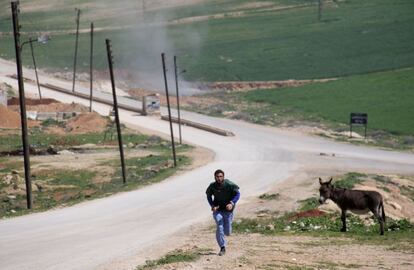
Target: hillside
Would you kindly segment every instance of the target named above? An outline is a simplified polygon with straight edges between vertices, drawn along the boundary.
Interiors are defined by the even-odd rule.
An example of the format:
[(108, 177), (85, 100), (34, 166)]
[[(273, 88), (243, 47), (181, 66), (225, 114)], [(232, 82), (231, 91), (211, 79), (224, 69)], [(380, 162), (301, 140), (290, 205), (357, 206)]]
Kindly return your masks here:
[[(185, 78), (194, 81), (240, 81), (325, 78), (410, 67), (414, 64), (413, 26), (414, 22), (414, 2), (409, 0), (364, 0), (324, 1), (321, 20), (318, 20), (318, 8), (315, 2), (302, 0), (246, 1), (140, 1), (132, 3), (125, 1), (81, 1), (66, 6), (61, 2), (51, 8), (44, 6), (45, 1), (22, 1), (21, 9), (22, 39), (43, 31), (49, 32), (53, 39), (46, 45), (35, 47), (40, 68), (51, 70), (67, 70), (72, 68), (74, 49), (75, 7), (81, 8), (79, 55), (79, 69), (87, 71), (89, 62), (89, 29), (91, 20), (95, 22), (95, 69), (106, 69), (104, 38), (110, 38), (113, 42), (117, 69), (134, 68), (138, 73), (138, 77), (160, 72), (160, 53), (165, 51), (170, 60), (173, 54), (178, 56), (180, 66), (186, 69)], [(0, 26), (2, 43), (0, 56), (9, 59), (14, 57), (10, 15), (2, 8)], [(29, 49), (23, 51), (25, 65), (31, 65)]]

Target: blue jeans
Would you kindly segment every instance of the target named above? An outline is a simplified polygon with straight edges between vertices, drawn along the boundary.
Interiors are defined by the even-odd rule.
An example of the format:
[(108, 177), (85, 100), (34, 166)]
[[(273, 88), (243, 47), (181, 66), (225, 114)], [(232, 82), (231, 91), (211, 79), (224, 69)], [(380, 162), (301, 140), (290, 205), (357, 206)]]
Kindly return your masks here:
[(232, 226), (233, 214), (232, 212), (222, 211), (217, 211), (212, 214), (216, 223), (216, 238), (217, 242), (220, 247), (225, 247), (227, 242), (226, 241), (224, 237), (225, 235), (228, 236), (231, 234)]

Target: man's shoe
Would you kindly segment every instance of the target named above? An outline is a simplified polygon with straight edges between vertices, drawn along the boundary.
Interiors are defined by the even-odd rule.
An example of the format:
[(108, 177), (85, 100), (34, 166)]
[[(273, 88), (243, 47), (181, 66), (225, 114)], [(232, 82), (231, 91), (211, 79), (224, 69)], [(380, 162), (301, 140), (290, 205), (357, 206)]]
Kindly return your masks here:
[(221, 247), (220, 252), (219, 251), (218, 255), (221, 256), (225, 255), (226, 251), (225, 247)]

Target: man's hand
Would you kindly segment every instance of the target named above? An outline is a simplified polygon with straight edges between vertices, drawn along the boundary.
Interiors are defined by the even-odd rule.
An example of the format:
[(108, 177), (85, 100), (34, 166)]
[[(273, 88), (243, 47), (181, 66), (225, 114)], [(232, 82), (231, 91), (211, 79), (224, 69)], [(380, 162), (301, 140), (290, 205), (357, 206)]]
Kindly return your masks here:
[(216, 212), (219, 208), (219, 206), (214, 206), (210, 209), (214, 212)]
[(226, 210), (231, 211), (233, 209), (233, 205), (234, 204), (230, 203), (226, 205)]

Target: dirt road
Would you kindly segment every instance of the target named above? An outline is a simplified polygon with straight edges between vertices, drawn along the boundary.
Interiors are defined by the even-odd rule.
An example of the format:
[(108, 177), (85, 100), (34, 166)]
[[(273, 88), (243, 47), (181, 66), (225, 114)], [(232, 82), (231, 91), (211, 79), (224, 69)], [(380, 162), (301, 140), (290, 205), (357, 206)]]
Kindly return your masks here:
[[(181, 117), (229, 130), (234, 133), (235, 137), (225, 137), (188, 127), (183, 127), (183, 140), (189, 143), (206, 147), (216, 153), (214, 161), (195, 170), (171, 178), (164, 182), (135, 191), (120, 194), (107, 198), (84, 203), (71, 207), (0, 221), (0, 269), (104, 269), (116, 261), (138, 258), (154, 244), (167, 245), (169, 237), (193, 224), (210, 221), (210, 213), (206, 204), (204, 192), (206, 187), (212, 180), (212, 172), (218, 168), (223, 169), (230, 179), (237, 181), (243, 194), (241, 204), (246, 203), (251, 198), (265, 192), (271, 187), (286, 179), (299, 175), (307, 170), (320, 170), (323, 177), (328, 171), (346, 171), (381, 172), (414, 175), (414, 155), (361, 147), (334, 142), (297, 133), (225, 119), (219, 119), (187, 112), (183, 112)], [(169, 134), (169, 124), (156, 117), (146, 117), (120, 110), (121, 122), (158, 133)], [(16, 82), (3, 75), (15, 72), (15, 66), (6, 61), (0, 61), (0, 81), (4, 81), (17, 88)], [(42, 95), (66, 102), (73, 101), (88, 105), (88, 101), (75, 98), (59, 93), (43, 90)], [(93, 109), (106, 116), (110, 108), (105, 105), (95, 104)], [(37, 93), (36, 86), (27, 84), (26, 92)], [(125, 269), (132, 269), (136, 264), (132, 260), (130, 265), (124, 265)], [(42, 77), (43, 83), (48, 81), (48, 77)], [(24, 72), (30, 78), (31, 72)], [(70, 89), (70, 84), (65, 87)]]

